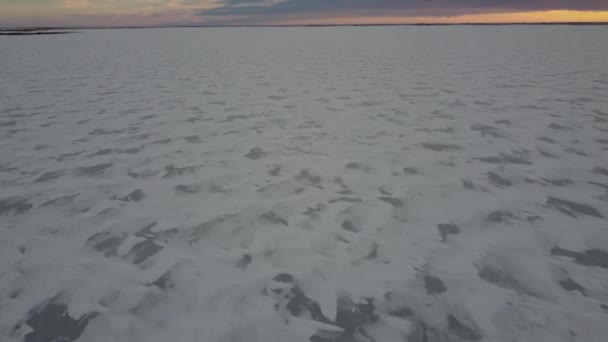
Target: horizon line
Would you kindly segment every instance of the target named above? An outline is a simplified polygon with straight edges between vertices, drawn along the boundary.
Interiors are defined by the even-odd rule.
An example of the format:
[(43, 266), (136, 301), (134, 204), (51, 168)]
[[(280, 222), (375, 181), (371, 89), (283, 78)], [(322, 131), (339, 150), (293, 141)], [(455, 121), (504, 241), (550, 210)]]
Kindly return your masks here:
[(371, 27), (394, 26), (528, 26), (557, 26), (561, 25), (568, 26), (604, 26), (608, 25), (608, 21), (604, 22), (558, 22), (516, 22), (494, 23), (473, 22), (465, 23), (390, 23), (367, 24), (365, 23), (339, 24), (179, 24), (157, 25), (138, 25), (130, 26), (126, 25), (106, 26), (83, 26), (79, 25), (69, 26), (37, 26), (33, 25), (19, 26), (0, 26), (0, 30), (50, 30), (73, 29), (139, 29), (162, 28), (265, 28), (298, 27)]

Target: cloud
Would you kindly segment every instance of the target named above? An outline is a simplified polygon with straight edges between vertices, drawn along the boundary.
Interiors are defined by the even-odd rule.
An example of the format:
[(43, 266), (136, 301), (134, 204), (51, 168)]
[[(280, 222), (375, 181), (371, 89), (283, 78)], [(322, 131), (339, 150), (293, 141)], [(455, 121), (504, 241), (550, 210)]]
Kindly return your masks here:
[(265, 3), (269, 2), (268, 1), (262, 0), (224, 0), (226, 1), (221, 1), (223, 2), (225, 6), (230, 7), (242, 5), (248, 5), (255, 4), (259, 5)]
[[(538, 11), (535, 21), (546, 21), (552, 18), (542, 16), (543, 11), (550, 10), (596, 11), (605, 10), (601, 20), (608, 17), (608, 0), (0, 0), (0, 25), (8, 25), (35, 24), (56, 22), (62, 25), (69, 23), (77, 23), (83, 25), (102, 22), (105, 17), (108, 25), (131, 25), (147, 21), (153, 24), (252, 25), (273, 23), (316, 22), (329, 23), (346, 21), (357, 22), (375, 20), (397, 22), (406, 21), (412, 18), (423, 18), (423, 21), (451, 20), (457, 16), (495, 14)], [(576, 20), (573, 14), (560, 13), (565, 20)], [(581, 12), (576, 15), (589, 14), (592, 12)]]
[(64, 6), (70, 8), (79, 8), (86, 7), (90, 5), (90, 1), (88, 0), (63, 0), (61, 1)]
[(405, 15), (456, 15), (468, 12), (513, 11), (573, 10), (608, 10), (608, 0), (472, 0), (280, 0), (276, 1), (252, 0), (221, 0), (220, 6), (198, 12), (202, 16), (253, 16), (294, 15), (310, 13), (362, 12), (385, 13)]

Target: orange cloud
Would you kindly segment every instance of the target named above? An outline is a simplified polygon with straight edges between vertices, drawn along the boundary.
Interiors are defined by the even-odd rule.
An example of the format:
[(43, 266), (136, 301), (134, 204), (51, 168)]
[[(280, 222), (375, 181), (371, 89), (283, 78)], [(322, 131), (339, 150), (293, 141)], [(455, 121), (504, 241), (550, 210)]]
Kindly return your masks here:
[(381, 16), (347, 16), (293, 19), (275, 20), (270, 21), (269, 24), (278, 25), (299, 25), (356, 24), (402, 24), (435, 23), (455, 24), (470, 23), (534, 23), (561, 22), (608, 22), (608, 11), (578, 11), (557, 10), (553, 11), (518, 12), (510, 13), (490, 13), (472, 14), (456, 16)]

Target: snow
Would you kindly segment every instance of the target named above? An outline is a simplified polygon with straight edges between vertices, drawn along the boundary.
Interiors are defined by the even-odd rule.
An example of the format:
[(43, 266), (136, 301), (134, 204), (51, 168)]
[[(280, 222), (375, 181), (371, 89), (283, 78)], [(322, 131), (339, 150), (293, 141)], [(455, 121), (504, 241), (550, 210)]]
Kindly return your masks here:
[(0, 261), (0, 340), (5, 341), (172, 341), (256, 342), (265, 341), (603, 341), (608, 331), (608, 151), (608, 44), (604, 27), (460, 27), (223, 28), (92, 30), (57, 36), (5, 37), (0, 40)]

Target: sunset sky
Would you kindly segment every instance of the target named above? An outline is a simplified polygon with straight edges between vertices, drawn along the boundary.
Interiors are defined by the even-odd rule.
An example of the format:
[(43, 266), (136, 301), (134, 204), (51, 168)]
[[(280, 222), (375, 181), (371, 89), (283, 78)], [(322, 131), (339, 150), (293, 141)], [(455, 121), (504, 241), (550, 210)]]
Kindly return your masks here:
[(206, 24), (211, 25), (277, 25), (300, 24), (379, 24), (402, 23), (466, 23), (545, 22), (608, 22), (608, 0), (0, 0), (0, 27), (21, 26), (137, 26)]

